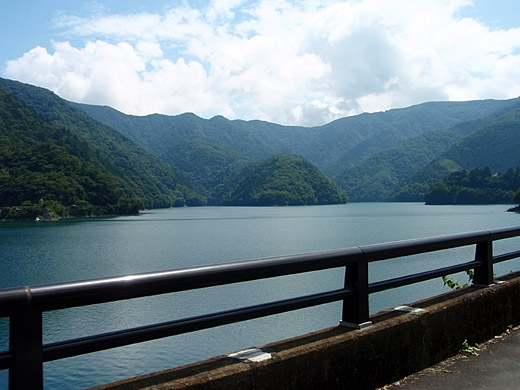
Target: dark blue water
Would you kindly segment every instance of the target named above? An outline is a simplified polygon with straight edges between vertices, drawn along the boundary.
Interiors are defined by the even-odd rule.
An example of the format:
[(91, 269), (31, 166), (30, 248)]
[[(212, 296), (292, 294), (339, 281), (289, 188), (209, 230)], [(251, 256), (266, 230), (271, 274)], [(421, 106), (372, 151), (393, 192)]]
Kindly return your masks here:
[[(0, 223), (0, 243), (1, 259), (0, 288), (49, 283), (169, 269), (339, 248), (451, 233), (520, 225), (520, 215), (506, 212), (507, 206), (427, 206), (416, 203), (363, 203), (333, 206), (262, 208), (238, 207), (212, 207), (152, 210), (138, 217), (122, 217), (110, 219), (69, 220), (52, 223)], [(79, 389), (192, 362), (213, 356), (301, 334), (337, 324), (341, 314), (340, 304), (330, 304), (324, 306), (136, 345), (44, 364), (45, 388), (50, 389)], [(316, 273), (182, 293), (48, 313), (44, 313), (44, 342), (49, 342), (180, 318), (233, 307), (341, 287), (343, 280), (342, 270), (330, 270)], [(370, 266), (370, 280), (379, 280), (406, 272), (420, 271), (471, 259), (473, 248), (460, 249), (393, 260)], [(371, 296), (371, 313), (446, 291), (440, 279)], [(0, 319), (0, 349), (7, 349), (7, 319)], [(496, 253), (519, 248), (519, 240), (507, 240), (496, 248)], [(496, 268), (498, 275), (519, 267), (513, 260)], [(0, 371), (0, 388), (7, 388), (7, 374)]]

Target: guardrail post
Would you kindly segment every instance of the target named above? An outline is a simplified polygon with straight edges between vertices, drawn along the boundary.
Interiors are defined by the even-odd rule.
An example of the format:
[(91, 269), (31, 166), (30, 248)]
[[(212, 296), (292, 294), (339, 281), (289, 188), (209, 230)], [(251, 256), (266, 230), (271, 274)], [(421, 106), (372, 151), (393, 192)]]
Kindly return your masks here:
[(474, 268), (474, 272), (473, 285), (482, 286), (489, 286), (494, 284), (493, 263), (493, 258), (492, 243), (491, 238), (487, 240), (482, 242), (477, 243), (476, 247), (475, 256), (475, 261), (482, 261), (483, 265)]
[(42, 312), (33, 310), (25, 310), (13, 314), (10, 318), (10, 350), (14, 357), (13, 364), (9, 371), (9, 389), (12, 390), (43, 390), (43, 352), (42, 348), (43, 344), (42, 327)]
[(369, 305), (368, 282), (368, 263), (365, 261), (361, 261), (345, 266), (345, 288), (353, 289), (353, 294), (343, 300), (343, 307), (341, 325), (358, 329), (366, 327), (372, 324), (369, 318)]

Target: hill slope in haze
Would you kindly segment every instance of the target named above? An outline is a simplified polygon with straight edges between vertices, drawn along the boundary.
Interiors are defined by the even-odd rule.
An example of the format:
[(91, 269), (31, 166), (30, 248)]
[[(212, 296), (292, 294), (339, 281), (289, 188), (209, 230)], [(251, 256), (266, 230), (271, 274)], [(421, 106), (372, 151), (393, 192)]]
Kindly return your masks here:
[(509, 111), (492, 122), (481, 128), (464, 138), (442, 156), (456, 162), (466, 169), (481, 168), (488, 167), (494, 172), (504, 172), (508, 169), (520, 166), (520, 129), (520, 107)]

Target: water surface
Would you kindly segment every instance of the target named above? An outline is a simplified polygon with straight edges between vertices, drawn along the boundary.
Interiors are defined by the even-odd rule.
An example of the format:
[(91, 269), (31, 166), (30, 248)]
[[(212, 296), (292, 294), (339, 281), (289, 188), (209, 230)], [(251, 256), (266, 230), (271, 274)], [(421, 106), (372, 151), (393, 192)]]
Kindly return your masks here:
[[(105, 219), (68, 220), (49, 223), (0, 223), (0, 241), (1, 259), (0, 288), (51, 283), (179, 268), (298, 253), (310, 252), (437, 235), (520, 225), (520, 215), (505, 212), (508, 206), (428, 206), (418, 203), (355, 203), (332, 206), (256, 208), (252, 207), (209, 207), (151, 210), (140, 216)], [(318, 307), (116, 349), (45, 364), (45, 387), (49, 389), (79, 389), (175, 366), (331, 326), (337, 325), (341, 315), (341, 305), (336, 303)], [(44, 341), (48, 342), (190, 316), (201, 313), (342, 287), (343, 271), (339, 269), (270, 280), (100, 305), (48, 313), (44, 313)], [(472, 247), (388, 261), (370, 266), (371, 281), (383, 279), (406, 272), (421, 271), (472, 259)], [(370, 302), (372, 312), (417, 300), (446, 290), (440, 279), (373, 295)], [(0, 349), (7, 349), (7, 320), (0, 318)], [(496, 252), (511, 250), (520, 246), (519, 240), (508, 240), (497, 246)], [(497, 274), (506, 273), (519, 267), (513, 261), (497, 266)], [(7, 387), (6, 371), (0, 373), (0, 388)]]

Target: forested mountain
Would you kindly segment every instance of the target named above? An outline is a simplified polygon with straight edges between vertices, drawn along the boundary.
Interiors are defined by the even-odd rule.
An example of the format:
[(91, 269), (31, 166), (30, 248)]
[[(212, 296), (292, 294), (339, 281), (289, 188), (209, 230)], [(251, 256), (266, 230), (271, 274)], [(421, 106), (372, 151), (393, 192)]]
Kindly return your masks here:
[[(520, 99), (502, 101), (489, 100), (466, 102), (440, 102), (426, 103), (407, 108), (343, 118), (322, 126), (309, 128), (279, 125), (261, 121), (228, 120), (220, 116), (207, 120), (198, 117), (193, 114), (184, 114), (176, 116), (152, 115), (143, 117), (129, 116), (107, 107), (76, 105), (94, 118), (120, 131), (168, 163), (195, 183), (197, 189), (203, 192), (213, 204), (218, 204), (227, 191), (236, 185), (252, 161), (281, 153), (295, 153), (315, 164), (339, 185), (353, 201), (385, 201), (392, 200), (421, 201), (425, 192), (431, 184), (444, 178), (450, 171), (462, 169), (450, 160), (442, 163), (438, 167), (448, 167), (448, 171), (437, 170), (424, 181), (422, 171), (460, 140), (493, 121), (505, 112), (520, 105)], [(209, 155), (218, 150), (213, 161)]]
[[(0, 78), (0, 85), (49, 127), (44, 133), (53, 135), (41, 140), (56, 146), (61, 148), (85, 167), (113, 177), (117, 193), (125, 197), (125, 202), (142, 199), (145, 207), (176, 205), (221, 204), (237, 195), (238, 187), (272, 156), (283, 154), (299, 155), (323, 172), (348, 194), (351, 201), (422, 201), (424, 194), (432, 184), (444, 179), (452, 172), (488, 167), (495, 173), (519, 166), (518, 142), (520, 99), (425, 103), (407, 108), (343, 118), (322, 126), (308, 128), (295, 126), (284, 126), (262, 121), (229, 120), (221, 116), (207, 120), (190, 113), (172, 116), (154, 114), (142, 117), (126, 115), (111, 108), (73, 103), (61, 99), (49, 91)], [(72, 161), (65, 165), (75, 166)]]
[(221, 205), (225, 196), (234, 190), (242, 178), (251, 172), (260, 162), (243, 158), (236, 152), (208, 138), (194, 138), (165, 149), (162, 159), (180, 171), (194, 186), (197, 191), (206, 197), (208, 205)]
[(422, 201), (424, 193), (430, 185), (446, 177), (450, 173), (462, 168), (453, 161), (440, 160), (441, 164), (436, 164), (434, 169), (429, 169), (427, 174), (422, 173), (430, 163), (447, 152), (450, 148), (469, 135), (486, 125), (496, 120), (503, 113), (497, 113), (488, 117), (462, 123), (450, 128), (429, 132), (401, 143), (396, 146), (371, 156), (357, 163), (351, 163), (338, 175), (334, 177), (340, 187), (349, 189), (349, 196), (352, 201)]
[(109, 107), (80, 104), (73, 103), (75, 107), (79, 108), (98, 121), (112, 128), (117, 130), (156, 155), (162, 158), (172, 148), (189, 140), (197, 138), (210, 140), (230, 149), (247, 158), (264, 158), (277, 153), (277, 148), (268, 145), (260, 139), (247, 127), (242, 126), (243, 121), (232, 121), (220, 116), (207, 120), (201, 118), (191, 113), (186, 113), (175, 116), (169, 116), (156, 114), (145, 116), (138, 116), (126, 115)]
[(6, 206), (16, 206), (18, 213), (30, 215), (45, 204), (44, 209), (57, 215), (84, 215), (133, 212), (138, 208), (204, 203), (204, 198), (183, 182), (183, 178), (175, 174), (168, 165), (136, 145), (120, 133), (101, 124), (47, 90), (0, 78), (0, 135), (2, 139), (0, 159), (0, 207), (4, 207), (2, 218), (8, 216)]
[(309, 128), (294, 126), (283, 126), (267, 122), (259, 121), (228, 120), (220, 116), (207, 120), (188, 113), (175, 116), (168, 116), (156, 114), (142, 117), (126, 115), (107, 107), (80, 104), (76, 105), (95, 119), (119, 131), (158, 156), (162, 157), (166, 148), (174, 146), (192, 138), (207, 138), (223, 145), (248, 159), (264, 158), (279, 153), (294, 153), (300, 155), (328, 172), (335, 170), (337, 166), (348, 162), (357, 161), (389, 148), (409, 139), (428, 132), (449, 128), (463, 122), (485, 117), (499, 111), (505, 110), (515, 104), (515, 100), (505, 101), (486, 100), (470, 102), (432, 102), (406, 108), (371, 114), (365, 114), (339, 119), (323, 126)]
[(487, 167), (483, 169), (476, 168), (470, 171), (463, 170), (453, 173), (447, 178), (435, 184), (429, 188), (424, 197), (426, 204), (498, 204), (502, 203), (507, 204), (515, 203), (515, 195), (520, 187), (520, 167), (515, 170), (510, 169), (503, 174), (495, 174)]
[(469, 169), (476, 167), (483, 168), (487, 166), (494, 172), (505, 172), (508, 168), (520, 166), (520, 107), (515, 109), (511, 110), (492, 122), (466, 137), (449, 150), (443, 157), (456, 162), (464, 168)]
[(250, 174), (243, 178), (234, 191), (224, 199), (224, 204), (239, 206), (255, 206), (316, 205), (346, 203), (348, 198), (336, 185), (308, 161), (299, 156), (292, 154), (280, 154), (265, 160)]
[(505, 172), (511, 168), (515, 169), (520, 166), (520, 156), (518, 152), (520, 145), (520, 108), (515, 108), (491, 120), (486, 120), (486, 125), (476, 127), (478, 128), (465, 137), (461, 138), (446, 151), (409, 179), (392, 200), (419, 200), (431, 185), (446, 178), (452, 173), (464, 170), (482, 169), (489, 167), (493, 173)]
[[(342, 153), (332, 153), (330, 157), (326, 159), (326, 172), (333, 171), (339, 172), (347, 163), (358, 162), (419, 136), (431, 132), (448, 129), (462, 123), (488, 117), (498, 112), (502, 112), (520, 104), (520, 99), (503, 101), (489, 100), (462, 102), (431, 102), (405, 108), (370, 114), (362, 114), (357, 116), (344, 118), (323, 126), (327, 130), (322, 134), (326, 136), (336, 133), (343, 133), (343, 139), (339, 137), (332, 137), (330, 143), (337, 143), (334, 148), (339, 149), (346, 148)], [(362, 139), (350, 146), (350, 137), (358, 132), (362, 134)], [(325, 139), (321, 142), (326, 144)]]

